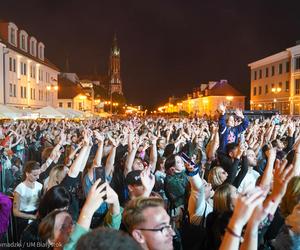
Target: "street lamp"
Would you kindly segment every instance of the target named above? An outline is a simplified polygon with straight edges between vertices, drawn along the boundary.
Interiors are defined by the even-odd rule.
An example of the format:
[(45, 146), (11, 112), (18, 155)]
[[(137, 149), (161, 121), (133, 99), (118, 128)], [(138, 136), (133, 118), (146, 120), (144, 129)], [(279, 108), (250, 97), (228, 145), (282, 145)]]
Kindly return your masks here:
[[(275, 88), (273, 88), (271, 89), (272, 93), (276, 94), (275, 95), (279, 93), (280, 91), (281, 93), (281, 88), (279, 87)], [(276, 107), (276, 104), (277, 100), (275, 97), (273, 100), (273, 105), (274, 105), (273, 109), (277, 108)]]
[[(53, 96), (53, 92), (59, 91), (58, 90), (58, 86), (53, 84), (52, 85), (48, 85), (47, 84), (46, 89), (49, 95), (50, 93), (48, 92), (51, 92), (51, 103), (53, 106), (53, 98), (54, 100)], [(49, 100), (49, 97), (48, 98)], [(48, 100), (47, 101), (48, 103)]]

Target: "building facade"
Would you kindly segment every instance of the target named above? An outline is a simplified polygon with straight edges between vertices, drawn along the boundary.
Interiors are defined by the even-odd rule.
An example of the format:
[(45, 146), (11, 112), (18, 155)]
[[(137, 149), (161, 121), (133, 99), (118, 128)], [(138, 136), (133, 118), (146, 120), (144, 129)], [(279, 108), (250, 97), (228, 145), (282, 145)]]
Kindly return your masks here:
[(45, 106), (49, 106), (57, 107), (57, 95), (58, 89), (57, 82), (59, 71), (60, 70), (45, 57), (45, 46), (43, 42), (39, 41), (33, 36), (29, 35), (26, 31), (17, 27), (14, 23), (10, 22), (0, 21), (0, 94), (0, 103), (2, 104), (20, 107), (40, 108)]
[(170, 102), (164, 106), (159, 108), (159, 111), (163, 111), (168, 113), (179, 112), (184, 111), (190, 114), (202, 115), (206, 114), (207, 115), (213, 116), (219, 105), (222, 103), (230, 110), (234, 110), (238, 108), (243, 110), (245, 106), (245, 97), (238, 91), (229, 84), (228, 84), (227, 80), (222, 80), (217, 82), (210, 82), (206, 84), (201, 84), (199, 88), (196, 88), (192, 93), (187, 95), (187, 98), (184, 98), (180, 101), (176, 100), (176, 102), (172, 103)]
[(300, 44), (286, 49), (286, 50), (262, 59), (251, 63), (248, 65), (251, 70), (251, 92), (250, 105), (252, 110), (278, 110), (281, 114), (300, 115)]

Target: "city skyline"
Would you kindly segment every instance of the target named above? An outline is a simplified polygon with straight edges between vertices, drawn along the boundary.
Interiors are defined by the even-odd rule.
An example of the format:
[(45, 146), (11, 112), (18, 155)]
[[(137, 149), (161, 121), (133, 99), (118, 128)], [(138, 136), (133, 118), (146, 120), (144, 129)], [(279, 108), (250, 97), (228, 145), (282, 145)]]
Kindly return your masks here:
[(121, 70), (124, 92), (129, 102), (149, 106), (157, 105), (166, 102), (167, 98), (172, 95), (180, 96), (191, 91), (201, 83), (213, 80), (225, 79), (244, 94), (249, 96), (250, 84), (250, 71), (247, 65), (251, 62), (278, 52), (285, 48), (295, 45), (296, 40), (300, 40), (300, 32), (297, 28), (300, 24), (300, 19), (296, 16), (300, 3), (296, 1), (290, 1), (289, 5), (280, 1), (255, 1), (248, 4), (231, 1), (225, 3), (221, 1), (200, 3), (196, 0), (186, 4), (179, 1), (153, 1), (147, 4), (136, 1), (105, 3), (98, 1), (90, 1), (87, 5), (82, 1), (51, 1), (47, 2), (33, 1), (20, 2), (15, 0), (1, 2), (0, 19), (14, 22), (46, 44), (46, 56), (64, 72), (66, 57), (70, 65), (70, 71), (80, 74), (90, 74), (96, 70), (101, 74), (107, 72), (107, 66), (113, 34), (117, 33), (119, 46), (121, 50)]

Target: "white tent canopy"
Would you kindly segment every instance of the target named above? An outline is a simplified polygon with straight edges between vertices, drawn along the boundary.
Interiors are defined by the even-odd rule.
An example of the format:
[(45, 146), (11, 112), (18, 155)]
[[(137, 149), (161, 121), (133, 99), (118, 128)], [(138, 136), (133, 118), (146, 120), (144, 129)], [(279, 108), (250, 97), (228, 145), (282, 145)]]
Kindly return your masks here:
[(76, 110), (69, 108), (57, 108), (57, 109), (60, 113), (64, 114), (66, 118), (84, 118), (85, 116), (84, 112)]
[(65, 116), (64, 114), (60, 112), (56, 109), (50, 106), (45, 107), (37, 110), (32, 111), (35, 113), (38, 113), (40, 118), (49, 118), (56, 119), (65, 118)]
[(0, 118), (16, 119), (21, 118), (22, 114), (21, 110), (18, 109), (14, 107), (0, 104)]

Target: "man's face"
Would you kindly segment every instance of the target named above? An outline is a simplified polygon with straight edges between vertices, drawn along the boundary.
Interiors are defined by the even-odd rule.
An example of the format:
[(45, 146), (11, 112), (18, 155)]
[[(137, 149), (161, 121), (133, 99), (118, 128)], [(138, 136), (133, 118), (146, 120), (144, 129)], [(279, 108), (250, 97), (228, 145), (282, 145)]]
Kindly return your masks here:
[(158, 148), (161, 149), (165, 149), (166, 144), (164, 139), (160, 139), (158, 143)]
[[(155, 250), (173, 250), (173, 237), (175, 233), (172, 228), (168, 229), (166, 228), (162, 231), (151, 231), (134, 229), (138, 230), (141, 238), (138, 241), (144, 249)], [(169, 216), (163, 207), (150, 207), (143, 210), (143, 215), (146, 221), (139, 225), (138, 228), (145, 229), (159, 229), (165, 226), (170, 225), (170, 218)]]
[(249, 166), (255, 167), (257, 164), (257, 158), (254, 151), (252, 150), (247, 150), (247, 158)]

